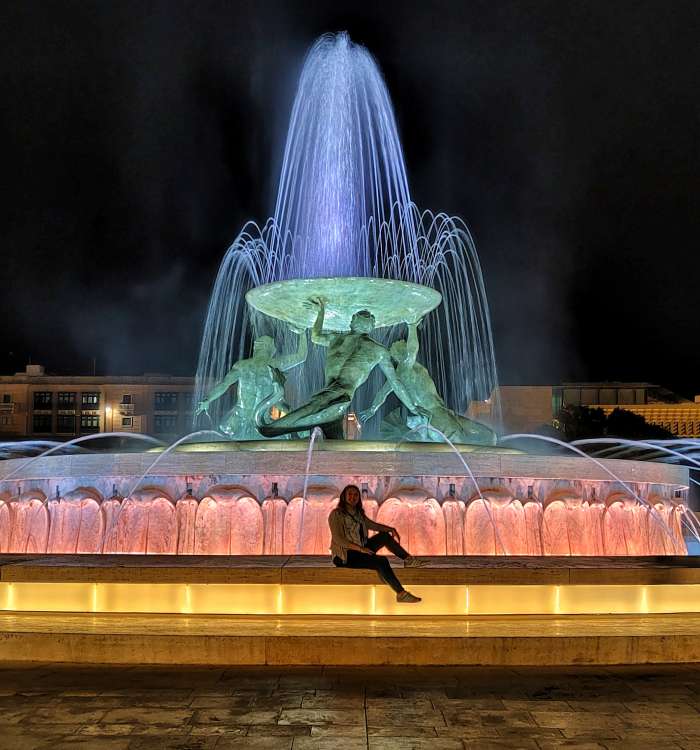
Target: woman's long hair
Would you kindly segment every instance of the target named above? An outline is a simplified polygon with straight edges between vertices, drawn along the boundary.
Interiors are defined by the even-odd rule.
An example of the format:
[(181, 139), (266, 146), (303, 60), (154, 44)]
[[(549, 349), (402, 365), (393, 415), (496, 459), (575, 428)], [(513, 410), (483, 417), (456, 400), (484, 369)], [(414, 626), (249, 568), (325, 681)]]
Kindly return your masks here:
[[(362, 494), (359, 488), (355, 485), (350, 484), (345, 486), (341, 492), (339, 497), (338, 508), (341, 512), (348, 514), (359, 514), (360, 516), (364, 515), (364, 512), (362, 504)], [(357, 492), (360, 498), (356, 506), (352, 507), (347, 503), (347, 494), (350, 489), (355, 489)]]

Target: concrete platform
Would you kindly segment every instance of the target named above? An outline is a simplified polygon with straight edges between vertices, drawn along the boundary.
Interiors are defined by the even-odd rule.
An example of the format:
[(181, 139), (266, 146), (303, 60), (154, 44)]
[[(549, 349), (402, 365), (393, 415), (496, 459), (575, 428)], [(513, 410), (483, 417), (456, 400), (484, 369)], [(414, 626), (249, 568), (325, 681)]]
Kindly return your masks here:
[(700, 662), (700, 615), (525, 617), (412, 618), (322, 617), (253, 617), (164, 615), (12, 614), (0, 614), (0, 661), (135, 664), (249, 665), (549, 665), (677, 663)]
[[(158, 555), (44, 555), (0, 554), (0, 582), (38, 582), (191, 583), (264, 583), (275, 584), (356, 585), (376, 583), (376, 575), (371, 571), (336, 568), (327, 555), (196, 556)], [(398, 558), (389, 558), (405, 585), (460, 585), (479, 584), (520, 585), (633, 584), (637, 585), (700, 584), (700, 557), (684, 556), (630, 557), (442, 556), (423, 558), (427, 565), (421, 568), (406, 568)]]
[(250, 664), (254, 665), (471, 664), (515, 665), (623, 664), (700, 661), (700, 560), (687, 557), (649, 558), (432, 558), (424, 569), (395, 567), (406, 586), (425, 597), (420, 605), (397, 605), (388, 587), (378, 584), (372, 572), (336, 569), (323, 557), (30, 556), (0, 556), (0, 661), (27, 661), (132, 664)]
[(444, 667), (258, 666), (244, 667), (120, 666), (29, 663), (20, 665), (0, 665), (3, 717), (0, 727), (0, 747), (6, 750), (330, 750), (606, 750), (696, 750), (700, 734), (700, 667), (694, 665), (523, 667)]
[(696, 557), (632, 558), (439, 557), (426, 559), (425, 568), (406, 568), (394, 558), (394, 568), (405, 586), (424, 600), (416, 605), (397, 604), (394, 593), (371, 571), (336, 569), (326, 557), (305, 556), (211, 557), (103, 555), (89, 556), (5, 556), (0, 559), (0, 612), (113, 613), (296, 616), (300, 615), (401, 616), (535, 615), (652, 614), (700, 613), (700, 568)]

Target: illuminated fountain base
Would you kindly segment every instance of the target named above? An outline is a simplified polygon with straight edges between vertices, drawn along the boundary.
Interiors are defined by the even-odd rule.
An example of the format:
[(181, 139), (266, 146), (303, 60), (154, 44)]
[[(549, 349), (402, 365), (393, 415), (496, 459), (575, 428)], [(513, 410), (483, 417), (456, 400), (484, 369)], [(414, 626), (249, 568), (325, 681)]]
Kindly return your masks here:
[(199, 555), (254, 555), (327, 554), (330, 540), (327, 517), (345, 483), (367, 486), (364, 504), (368, 515), (399, 530), (404, 544), (414, 555), (682, 555), (688, 553), (682, 532), (689, 472), (682, 467), (656, 463), (612, 460), (598, 465), (584, 458), (525, 455), (501, 449), (464, 447), (462, 457), (475, 475), (473, 479), (459, 456), (441, 444), (401, 444), (325, 441), (314, 449), (307, 481), (307, 442), (199, 444), (164, 456), (149, 472), (155, 453), (65, 456), (5, 461), (0, 466), (3, 476), (11, 475), (0, 491), (0, 553), (133, 553)]
[(406, 569), (396, 560), (398, 576), (424, 600), (418, 605), (398, 605), (389, 588), (378, 584), (372, 572), (335, 569), (325, 556), (188, 557), (160, 556), (38, 556), (0, 555), (0, 661), (39, 661), (141, 664), (596, 664), (700, 661), (700, 566), (693, 557), (631, 558), (435, 557), (422, 569)]
[[(155, 453), (68, 456), (2, 461), (4, 495), (0, 499), (0, 554), (0, 577), (0, 660), (172, 664), (590, 664), (700, 661), (700, 568), (696, 557), (688, 556), (681, 531), (688, 480), (687, 468), (663, 464), (607, 460), (600, 466), (581, 458), (531, 456), (498, 449), (465, 449), (461, 458), (441, 444), (322, 443), (314, 447), (307, 477), (307, 442), (198, 445), (160, 457)], [(368, 485), (364, 503), (368, 514), (397, 527), (412, 553), (431, 556), (428, 568), (396, 570), (403, 583), (424, 599), (419, 605), (400, 605), (372, 572), (338, 569), (329, 562), (327, 517), (343, 484)]]

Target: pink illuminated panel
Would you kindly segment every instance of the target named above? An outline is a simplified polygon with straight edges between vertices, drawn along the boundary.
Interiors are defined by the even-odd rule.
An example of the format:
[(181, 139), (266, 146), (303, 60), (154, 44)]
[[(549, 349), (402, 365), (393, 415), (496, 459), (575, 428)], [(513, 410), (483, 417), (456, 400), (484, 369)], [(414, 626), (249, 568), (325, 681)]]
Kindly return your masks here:
[[(329, 484), (308, 487), (306, 498), (269, 496), (260, 502), (253, 491), (240, 485), (213, 485), (199, 499), (187, 493), (176, 502), (157, 487), (145, 488), (126, 498), (112, 497), (105, 499), (93, 488), (80, 488), (48, 501), (41, 490), (28, 490), (18, 497), (5, 492), (0, 496), (0, 553), (103, 553), (236, 555), (329, 554), (330, 539), (327, 517), (338, 501), (339, 487)], [(687, 554), (682, 523), (686, 507), (656, 490), (643, 503), (616, 484), (610, 489), (603, 483), (508, 479), (476, 492), (466, 483), (470, 496), (463, 500), (454, 493), (439, 500), (418, 485), (393, 488), (381, 503), (366, 494), (362, 500), (368, 516), (398, 529), (404, 546), (415, 555), (546, 555), (571, 556)]]

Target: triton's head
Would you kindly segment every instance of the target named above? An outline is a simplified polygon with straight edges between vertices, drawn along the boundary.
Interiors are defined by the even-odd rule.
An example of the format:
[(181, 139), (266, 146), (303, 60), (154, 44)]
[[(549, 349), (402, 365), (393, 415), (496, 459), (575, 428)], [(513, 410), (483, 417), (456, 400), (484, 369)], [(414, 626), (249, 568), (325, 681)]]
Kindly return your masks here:
[(262, 336), (255, 339), (253, 345), (253, 357), (270, 358), (274, 355), (275, 349), (274, 340), (269, 336)]
[(375, 328), (375, 318), (368, 310), (362, 310), (355, 313), (352, 317), (350, 325), (350, 328), (353, 333), (363, 333), (368, 334)]

